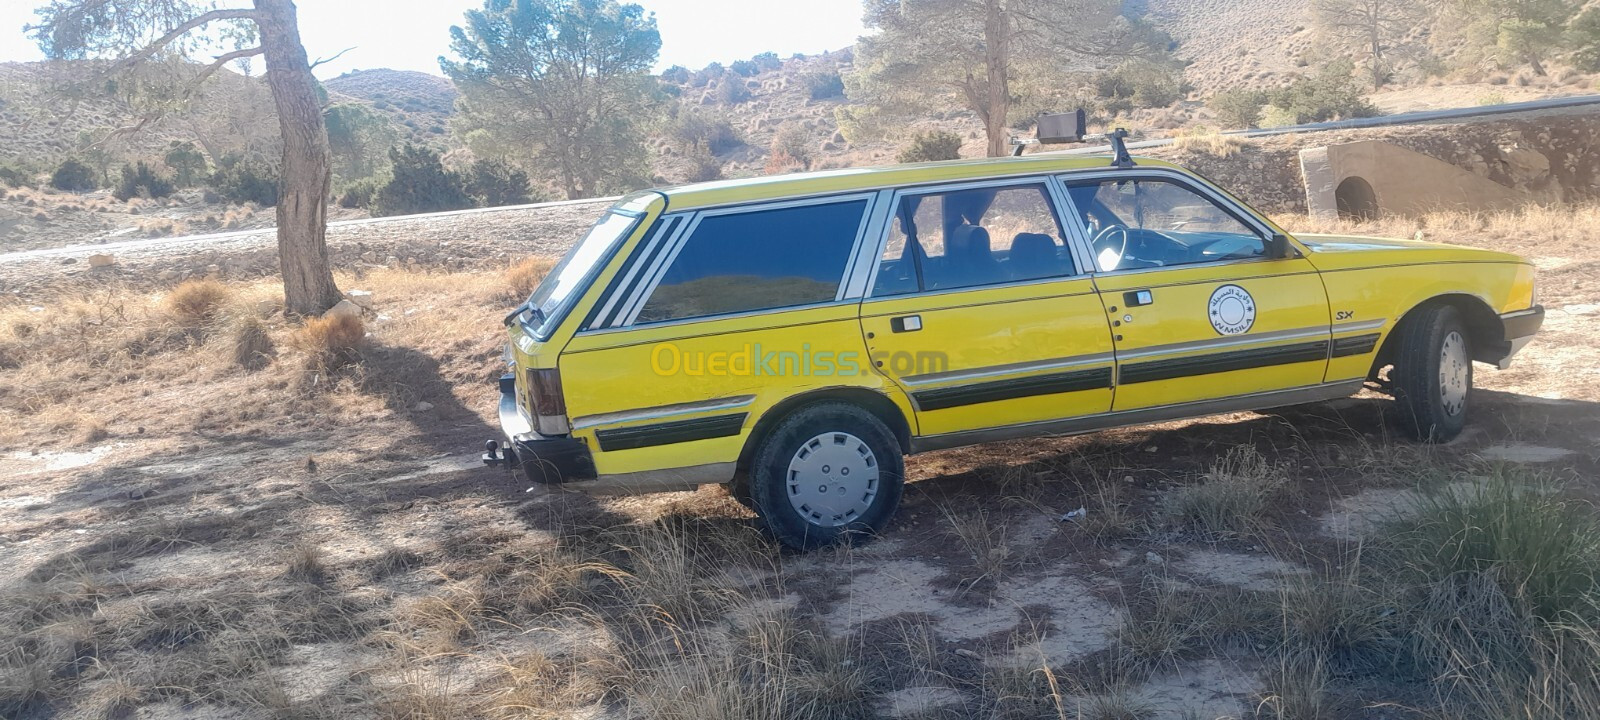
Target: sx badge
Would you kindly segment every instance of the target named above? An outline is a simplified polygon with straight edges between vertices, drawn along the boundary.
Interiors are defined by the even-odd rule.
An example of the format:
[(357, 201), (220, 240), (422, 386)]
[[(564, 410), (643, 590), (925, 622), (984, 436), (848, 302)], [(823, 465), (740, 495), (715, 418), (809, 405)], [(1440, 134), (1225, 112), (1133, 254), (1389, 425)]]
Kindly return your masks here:
[(1229, 284), (1219, 287), (1211, 294), (1208, 306), (1209, 321), (1220, 335), (1238, 335), (1249, 331), (1253, 325), (1256, 315), (1255, 301), (1249, 292), (1238, 286)]

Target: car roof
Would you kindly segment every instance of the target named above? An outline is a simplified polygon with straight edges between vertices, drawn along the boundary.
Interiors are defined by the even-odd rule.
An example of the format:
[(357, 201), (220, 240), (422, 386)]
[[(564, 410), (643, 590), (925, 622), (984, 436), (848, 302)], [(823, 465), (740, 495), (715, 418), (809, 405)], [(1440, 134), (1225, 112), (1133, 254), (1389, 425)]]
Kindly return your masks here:
[[(929, 183), (1109, 169), (1112, 156), (1048, 153), (1016, 157), (980, 158), (872, 167), (843, 168), (707, 182), (660, 189), (672, 210), (819, 195), (873, 190)], [(1136, 158), (1139, 166), (1181, 169), (1169, 163), (1146, 158)]]

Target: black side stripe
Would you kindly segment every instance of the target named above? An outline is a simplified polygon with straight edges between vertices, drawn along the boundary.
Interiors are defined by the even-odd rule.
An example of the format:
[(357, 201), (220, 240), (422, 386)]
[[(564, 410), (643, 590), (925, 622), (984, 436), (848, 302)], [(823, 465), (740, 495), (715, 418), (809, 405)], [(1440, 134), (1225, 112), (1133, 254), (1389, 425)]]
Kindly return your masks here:
[(1375, 333), (1370, 334), (1337, 339), (1333, 341), (1331, 357), (1336, 358), (1368, 354), (1374, 350), (1380, 335)]
[(1112, 367), (1065, 372), (934, 389), (913, 393), (917, 406), (923, 410), (932, 410), (1025, 397), (1106, 388), (1110, 388), (1112, 383)]
[(601, 450), (608, 451), (632, 449), (738, 435), (743, 425), (748, 413), (730, 414), (620, 428), (598, 430), (596, 434)]
[(1325, 340), (1311, 342), (1217, 353), (1199, 356), (1144, 362), (1123, 366), (1119, 373), (1119, 383), (1123, 385), (1295, 363), (1323, 360), (1328, 358), (1329, 342)]
[[(662, 252), (666, 244), (663, 240), (650, 249), (648, 253), (635, 251), (626, 260), (583, 323), (579, 328), (589, 328), (599, 321), (599, 328), (607, 327), (616, 320), (617, 316), (622, 310), (623, 296), (631, 290), (632, 286), (624, 287), (623, 283), (628, 274), (636, 265), (643, 269)], [(658, 237), (669, 237), (678, 223), (682, 222), (682, 217), (671, 217), (663, 221), (658, 219), (655, 227), (650, 228), (643, 237), (641, 245), (646, 245)], [(616, 297), (618, 302), (604, 318), (600, 318), (601, 311), (612, 297)], [(640, 280), (636, 277), (632, 281), (636, 283)]]

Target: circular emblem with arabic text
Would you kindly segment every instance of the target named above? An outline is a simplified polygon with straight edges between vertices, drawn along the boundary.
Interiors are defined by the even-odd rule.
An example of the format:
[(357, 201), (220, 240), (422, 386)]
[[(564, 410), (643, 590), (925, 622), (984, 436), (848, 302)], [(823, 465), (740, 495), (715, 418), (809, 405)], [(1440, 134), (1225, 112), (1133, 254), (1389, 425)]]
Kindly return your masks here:
[(1256, 305), (1254, 299), (1249, 292), (1238, 286), (1229, 284), (1217, 288), (1212, 294), (1208, 303), (1209, 322), (1220, 335), (1238, 335), (1248, 332), (1253, 325), (1256, 315)]

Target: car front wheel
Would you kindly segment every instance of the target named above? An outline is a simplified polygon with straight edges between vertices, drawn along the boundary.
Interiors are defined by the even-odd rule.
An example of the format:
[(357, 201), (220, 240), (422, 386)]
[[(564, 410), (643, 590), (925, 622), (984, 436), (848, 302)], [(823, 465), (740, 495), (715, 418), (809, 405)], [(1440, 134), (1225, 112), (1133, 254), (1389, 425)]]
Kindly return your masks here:
[(1459, 311), (1447, 304), (1424, 309), (1417, 315), (1406, 319), (1401, 328), (1399, 352), (1390, 374), (1403, 428), (1413, 439), (1443, 443), (1454, 438), (1464, 429), (1472, 382), (1472, 357), (1469, 337)]
[(892, 431), (872, 413), (848, 403), (826, 402), (805, 406), (784, 418), (759, 446), (749, 471), (749, 493), (762, 526), (783, 544), (798, 550), (816, 549), (856, 536), (873, 534), (882, 529), (897, 508), (903, 487), (904, 463), (901, 449)]

